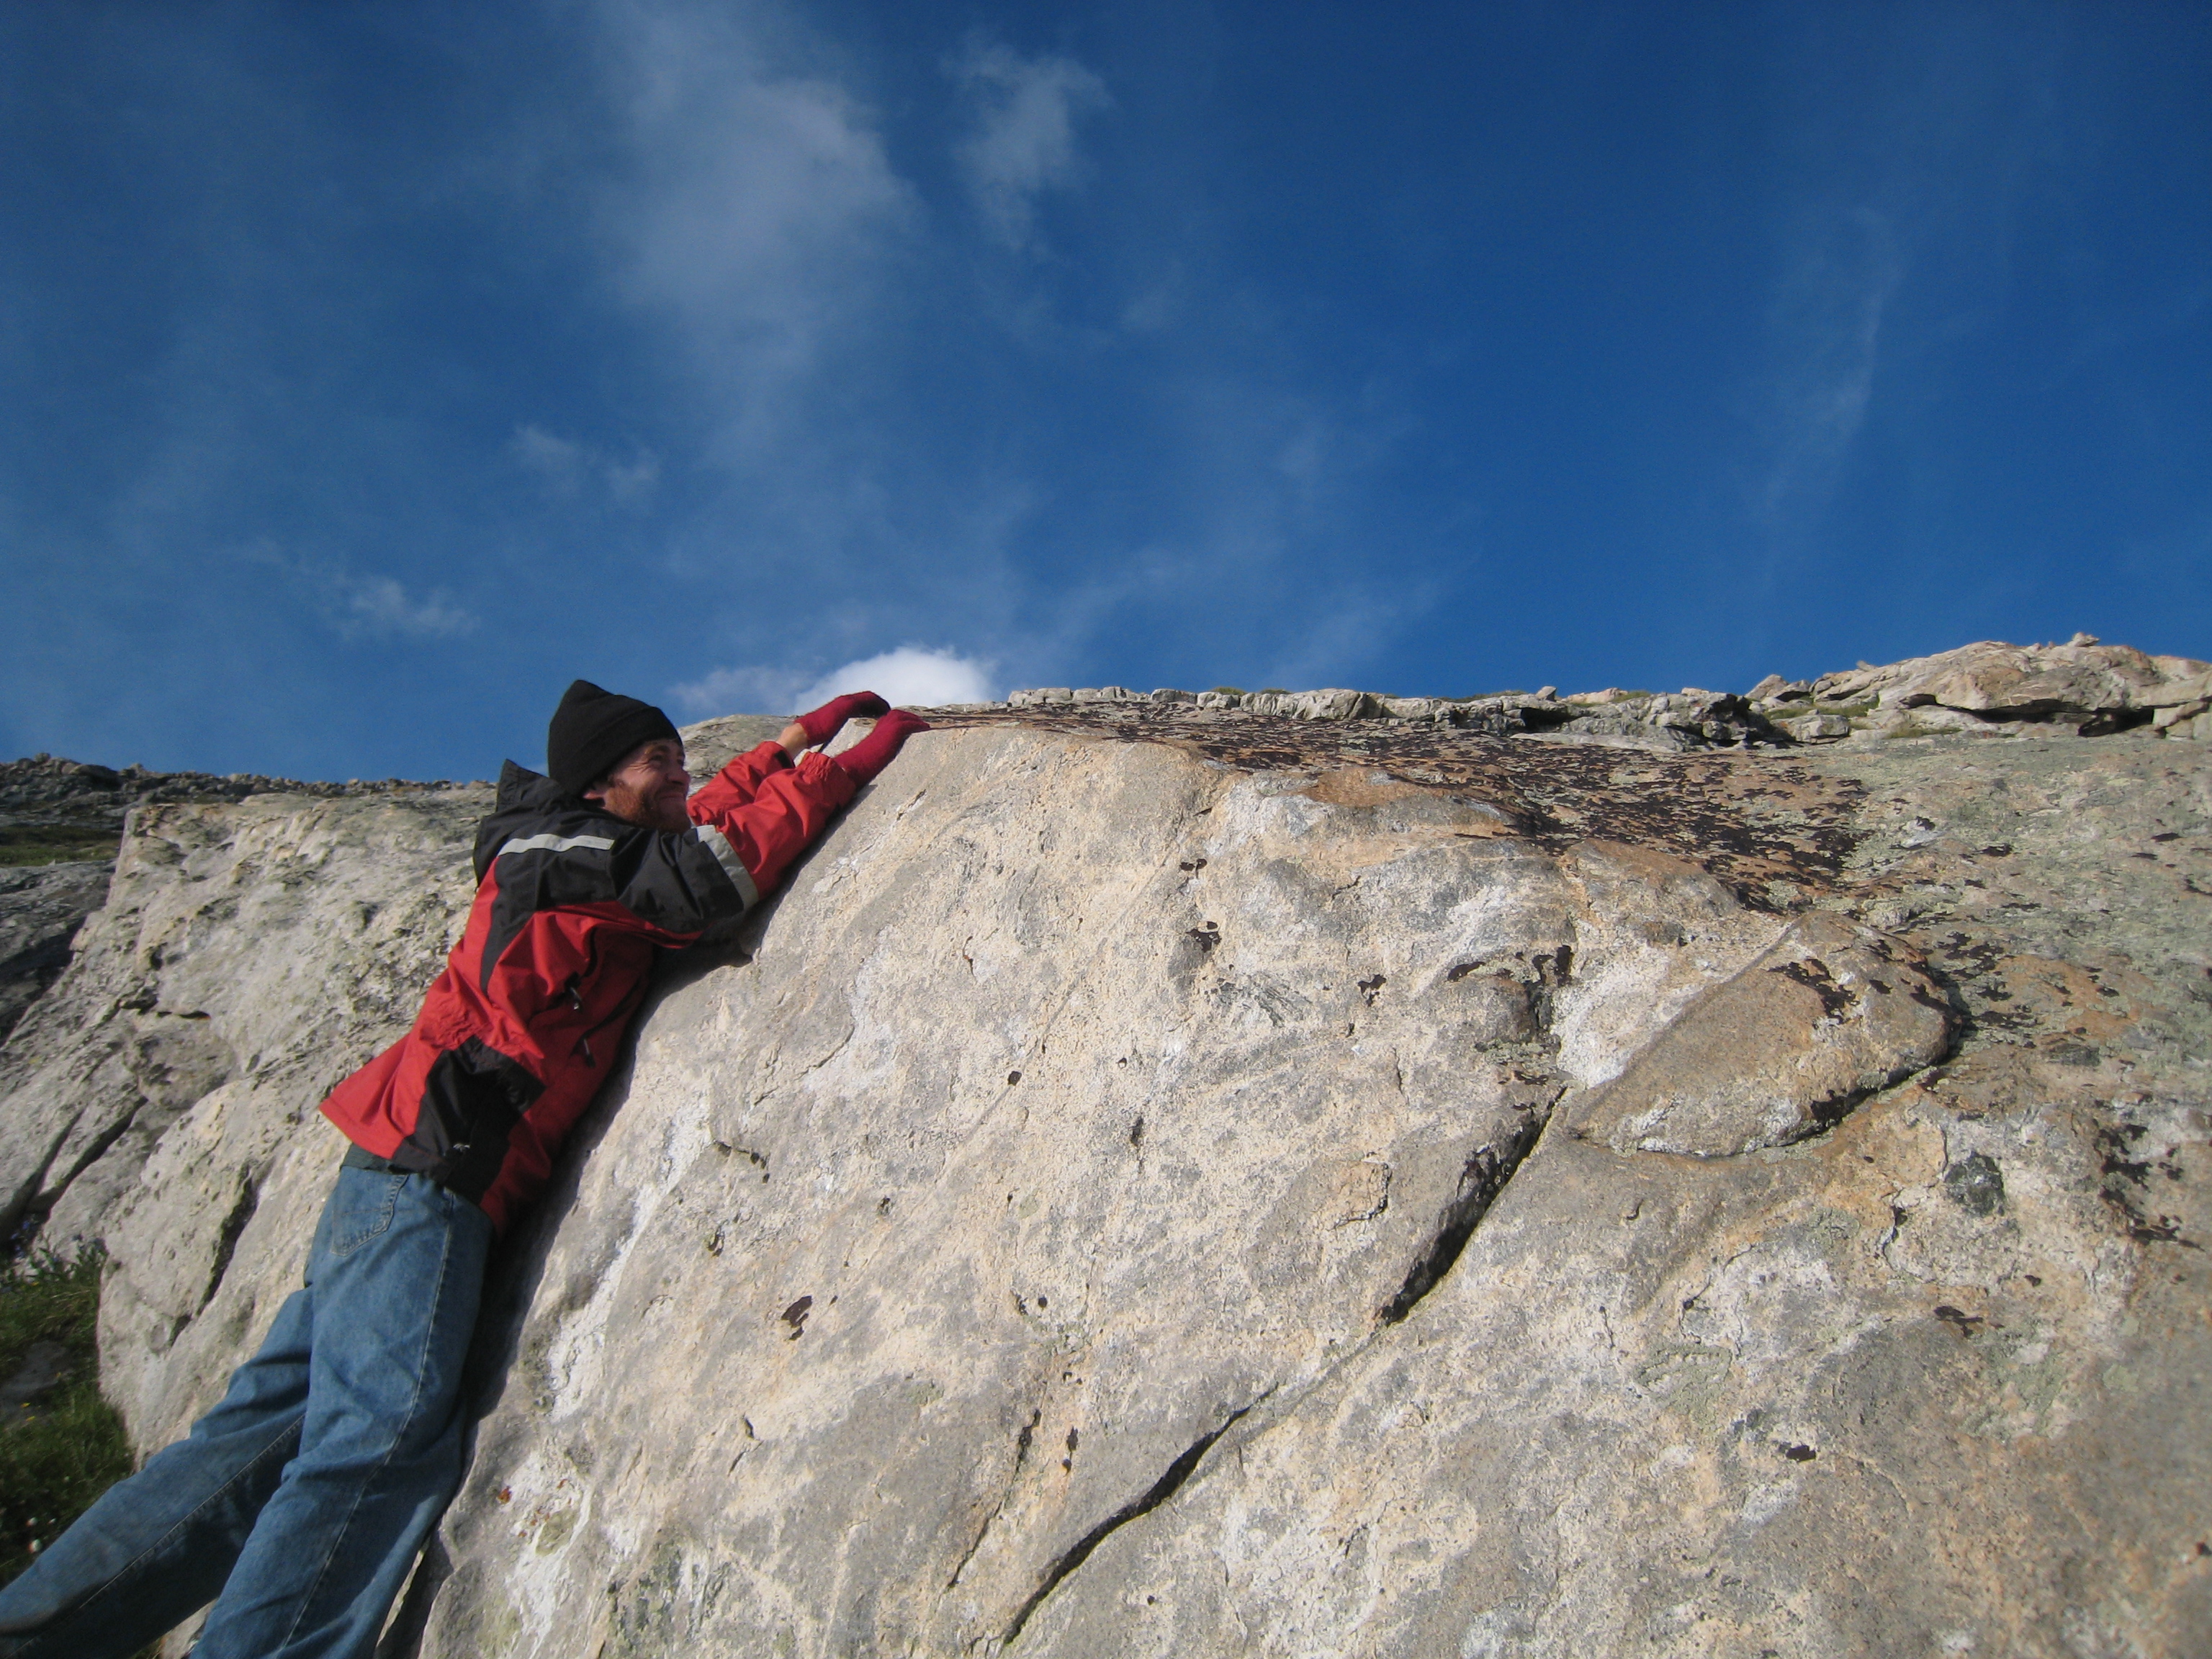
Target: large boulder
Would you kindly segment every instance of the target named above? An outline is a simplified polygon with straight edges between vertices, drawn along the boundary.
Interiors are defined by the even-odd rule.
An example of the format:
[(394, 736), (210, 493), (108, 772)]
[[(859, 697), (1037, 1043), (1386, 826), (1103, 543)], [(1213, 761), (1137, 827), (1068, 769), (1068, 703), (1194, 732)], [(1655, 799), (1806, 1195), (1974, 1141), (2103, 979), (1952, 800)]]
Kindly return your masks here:
[[(2204, 1102), (2176, 1037), (2205, 1025), (2202, 1006), (2106, 969), (2092, 1010), (2136, 1099), (2049, 1042), (2081, 1018), (2055, 992), (2043, 1022), (1996, 1024), (2028, 993), (1960, 989), (1941, 951), (2033, 952), (1996, 908), (1935, 932), (1877, 908), (1945, 840), (1853, 810), (1860, 867), (1794, 917), (1753, 906), (1670, 847), (1582, 840), (1550, 852), (1449, 794), (1357, 766), (1225, 772), (1099, 727), (1109, 744), (1002, 726), (921, 738), (754, 927), (740, 959), (698, 965), (654, 1006), (631, 1074), (518, 1254), (474, 1468), (414, 1606), (430, 1654), (1490, 1652), (2051, 1650), (2078, 1633), (2177, 1654), (2207, 1608), (2193, 1546), (2209, 1529), (2202, 1182), (2212, 1173)], [(2125, 920), (2067, 952), (2203, 953), (2134, 921), (2169, 900), (2133, 872), (2065, 864), (2040, 807), (2094, 780), (2018, 777), (2002, 854), (1947, 856), (2018, 866), (2008, 898), (2093, 879)], [(2130, 842), (2204, 820), (2203, 778), (2167, 799), (2124, 771), (2089, 789), (2089, 821)], [(1883, 797), (1930, 801), (1961, 769), (1948, 757)], [(1747, 811), (1781, 777), (1748, 760), (1730, 772)], [(1611, 1105), (1613, 1132), (1577, 1133), (1577, 1103)], [(2116, 1482), (2140, 1436), (2163, 1461)], [(2148, 1184), (2105, 1172), (2114, 1146)]]
[[(1177, 703), (1072, 701), (962, 717), (914, 741), (728, 949), (671, 962), (627, 1064), (495, 1267), (477, 1359), (481, 1413), (471, 1467), (391, 1638), (422, 1655), (1966, 1652), (2190, 1654), (2212, 1615), (2212, 1359), (2207, 969), (2212, 757), (2143, 738), (1672, 754), (1498, 738), (1426, 720), (1333, 724)], [(117, 1257), (102, 1313), (103, 1376), (143, 1447), (181, 1431), (289, 1291), (337, 1150), (313, 1102), (403, 1025), (467, 899), (468, 791), (369, 800), (282, 798), (143, 813), (69, 971), (17, 1033), (42, 1058), (0, 1117), (58, 1141), (33, 1198)], [(757, 728), (694, 733), (702, 759)]]

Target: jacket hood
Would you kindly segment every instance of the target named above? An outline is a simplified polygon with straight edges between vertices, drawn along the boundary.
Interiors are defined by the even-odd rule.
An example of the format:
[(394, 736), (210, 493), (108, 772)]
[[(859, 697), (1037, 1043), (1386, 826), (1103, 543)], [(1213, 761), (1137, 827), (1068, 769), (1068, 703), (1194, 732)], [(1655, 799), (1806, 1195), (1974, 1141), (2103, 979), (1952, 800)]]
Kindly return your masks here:
[(568, 793), (553, 780), (509, 760), (504, 763), (497, 784), (494, 810), (479, 822), (474, 852), (474, 866), (477, 882), (482, 883), (501, 847), (513, 839), (543, 832), (556, 824), (611, 823), (627, 829), (623, 822), (595, 804)]

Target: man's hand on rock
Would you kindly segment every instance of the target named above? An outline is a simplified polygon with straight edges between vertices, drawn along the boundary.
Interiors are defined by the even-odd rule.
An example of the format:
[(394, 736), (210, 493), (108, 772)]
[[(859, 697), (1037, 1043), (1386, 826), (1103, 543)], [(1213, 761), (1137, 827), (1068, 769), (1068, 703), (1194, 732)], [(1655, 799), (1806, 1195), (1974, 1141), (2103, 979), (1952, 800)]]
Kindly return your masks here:
[(780, 733), (779, 741), (793, 759), (805, 749), (828, 744), (850, 717), (880, 717), (889, 709), (885, 700), (872, 691), (863, 691), (838, 696), (813, 711), (799, 716)]
[(867, 785), (890, 763), (909, 735), (930, 729), (927, 722), (908, 710), (891, 708), (881, 715), (870, 734), (848, 750), (831, 757), (831, 763), (842, 769), (860, 785)]

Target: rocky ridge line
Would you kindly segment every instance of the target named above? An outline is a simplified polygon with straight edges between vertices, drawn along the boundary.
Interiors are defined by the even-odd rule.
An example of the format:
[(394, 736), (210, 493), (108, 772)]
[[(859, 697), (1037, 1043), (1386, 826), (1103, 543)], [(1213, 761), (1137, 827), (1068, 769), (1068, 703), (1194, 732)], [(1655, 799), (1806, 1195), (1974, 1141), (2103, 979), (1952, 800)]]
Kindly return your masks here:
[(1555, 688), (1468, 698), (1401, 697), (1348, 690), (1249, 693), (1222, 689), (1197, 694), (1166, 687), (1145, 694), (1118, 686), (1017, 690), (1004, 704), (959, 705), (958, 712), (1078, 705), (1151, 703), (1319, 721), (1370, 720), (1675, 749), (1824, 743), (1855, 737), (1887, 738), (1946, 732), (2016, 737), (2063, 732), (2093, 737), (2142, 726), (2164, 737), (2212, 741), (2212, 664), (2176, 656), (2154, 656), (2079, 634), (2063, 645), (2020, 647), (1987, 641), (1928, 657), (1792, 682), (1773, 674), (1741, 695), (1689, 688), (1670, 694), (1614, 689), (1559, 696)]

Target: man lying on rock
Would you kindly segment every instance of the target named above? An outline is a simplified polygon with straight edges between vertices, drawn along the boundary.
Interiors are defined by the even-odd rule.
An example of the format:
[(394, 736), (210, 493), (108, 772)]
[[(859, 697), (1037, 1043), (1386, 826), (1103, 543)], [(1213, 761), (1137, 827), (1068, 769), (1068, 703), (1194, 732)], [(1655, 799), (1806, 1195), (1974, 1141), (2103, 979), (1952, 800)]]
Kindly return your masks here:
[[(0, 1659), (125, 1659), (213, 1599), (197, 1659), (368, 1656), (415, 1555), (459, 1481), (464, 1423), (460, 1385), (489, 1246), (544, 1183), (562, 1139), (601, 1087), (641, 1000), (655, 957), (742, 915), (926, 722), (865, 692), (838, 698), (734, 761), (693, 795), (678, 732), (659, 709), (575, 681), (550, 724), (548, 779), (507, 763), (475, 848), (478, 889), (465, 932), (405, 1037), (337, 1086), (321, 1109), (353, 1143), (319, 1222), (301, 1288), (285, 1302), (261, 1350), (234, 1375), (226, 1395), (191, 1431), (106, 1493), (0, 1595)], [(852, 715), (878, 717), (871, 734), (835, 758), (817, 752)]]

